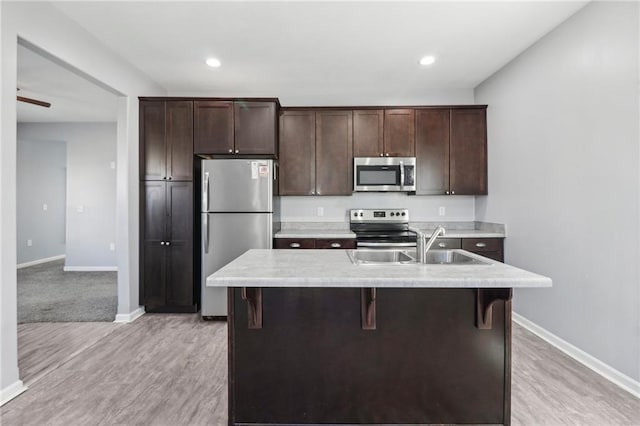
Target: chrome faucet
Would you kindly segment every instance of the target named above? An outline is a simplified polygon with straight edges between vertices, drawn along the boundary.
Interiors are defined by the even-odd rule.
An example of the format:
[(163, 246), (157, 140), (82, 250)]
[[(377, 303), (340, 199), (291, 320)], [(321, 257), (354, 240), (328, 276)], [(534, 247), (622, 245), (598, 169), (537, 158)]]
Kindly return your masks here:
[(417, 237), (417, 251), (418, 259), (417, 259), (419, 263), (426, 263), (426, 254), (435, 242), (438, 236), (442, 235), (443, 237), (445, 234), (445, 228), (439, 225), (433, 232), (430, 237), (428, 241), (427, 241), (425, 233), (414, 227), (409, 227), (409, 230), (416, 233)]

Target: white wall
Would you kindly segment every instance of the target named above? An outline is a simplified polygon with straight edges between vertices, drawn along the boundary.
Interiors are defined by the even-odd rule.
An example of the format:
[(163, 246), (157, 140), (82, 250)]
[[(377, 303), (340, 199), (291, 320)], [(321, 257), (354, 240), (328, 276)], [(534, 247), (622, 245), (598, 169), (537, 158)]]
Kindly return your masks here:
[(5, 401), (24, 389), (18, 375), (17, 360), (16, 267), (16, 112), (15, 98), (17, 61), (17, 42), (20, 37), (75, 68), (79, 72), (100, 82), (119, 96), (117, 158), (117, 213), (118, 279), (118, 317), (125, 319), (138, 310), (138, 146), (138, 96), (166, 96), (165, 90), (103, 45), (75, 22), (64, 15), (52, 4), (43, 2), (0, 2), (0, 40), (2, 60), (0, 66), (0, 214), (0, 324), (0, 400)]
[[(43, 142), (60, 139), (66, 143), (67, 185), (66, 208), (66, 247), (65, 270), (115, 270), (117, 261), (115, 251), (111, 251), (110, 244), (115, 244), (116, 233), (116, 145), (117, 127), (116, 123), (18, 123), (18, 139)], [(19, 217), (18, 224), (23, 220)]]
[(551, 277), (555, 283), (552, 289), (518, 290), (513, 298), (515, 311), (636, 381), (640, 380), (640, 355), (639, 192), (639, 14), (637, 2), (592, 2), (475, 89), (476, 102), (489, 104), (488, 123), (489, 195), (476, 201), (476, 220), (507, 223), (510, 230), (505, 249), (507, 262)]
[[(33, 140), (21, 137), (19, 128), (18, 133), (17, 158), (17, 264), (21, 264), (63, 255), (65, 254), (65, 241), (66, 169), (66, 143), (60, 139), (50, 138), (46, 140)], [(33, 245), (28, 245), (28, 239)]]
[[(343, 222), (349, 222), (348, 210), (352, 208), (409, 208), (410, 221), (474, 221), (474, 197), (470, 196), (410, 196), (400, 193), (360, 193), (350, 196), (320, 196), (316, 197), (298, 196), (281, 196), (281, 221), (304, 222), (318, 222), (322, 221)], [(445, 207), (445, 216), (439, 216), (439, 207)], [(318, 207), (322, 207), (323, 216), (318, 216)]]

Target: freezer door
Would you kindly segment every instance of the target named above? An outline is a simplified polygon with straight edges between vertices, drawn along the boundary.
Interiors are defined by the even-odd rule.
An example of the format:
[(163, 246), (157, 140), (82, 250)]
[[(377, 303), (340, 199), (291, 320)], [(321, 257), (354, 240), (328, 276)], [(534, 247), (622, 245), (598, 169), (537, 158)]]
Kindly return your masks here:
[(248, 250), (254, 248), (268, 249), (272, 247), (272, 214), (268, 213), (202, 213), (202, 240), (201, 245), (202, 263), (201, 288), (202, 300), (201, 307), (203, 316), (227, 316), (227, 305), (226, 288), (216, 288), (206, 287), (206, 278), (210, 275)]
[(229, 160), (204, 160), (202, 164), (202, 212), (272, 212), (273, 180), (273, 160), (243, 159), (233, 159)]

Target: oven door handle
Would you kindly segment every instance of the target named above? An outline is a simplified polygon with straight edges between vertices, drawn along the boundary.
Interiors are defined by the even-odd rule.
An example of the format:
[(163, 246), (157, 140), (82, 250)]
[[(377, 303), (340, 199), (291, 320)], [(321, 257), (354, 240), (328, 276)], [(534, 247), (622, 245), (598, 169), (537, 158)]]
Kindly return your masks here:
[(392, 248), (397, 247), (416, 247), (416, 243), (409, 242), (403, 243), (389, 243), (381, 242), (383, 243), (363, 242), (357, 242), (357, 247), (388, 247)]

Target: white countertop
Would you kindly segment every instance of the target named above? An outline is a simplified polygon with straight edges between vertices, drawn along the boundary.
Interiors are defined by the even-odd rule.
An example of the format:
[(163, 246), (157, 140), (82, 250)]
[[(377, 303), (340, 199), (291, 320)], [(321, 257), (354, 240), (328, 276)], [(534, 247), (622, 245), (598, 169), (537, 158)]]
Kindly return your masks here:
[(309, 228), (311, 229), (290, 229), (278, 231), (274, 236), (276, 238), (308, 238), (331, 239), (343, 239), (356, 238), (356, 234), (347, 229), (348, 230)]
[(362, 287), (393, 288), (501, 288), (552, 287), (551, 279), (540, 275), (498, 262), (461, 250), (465, 254), (490, 262), (488, 265), (442, 265), (438, 264), (372, 265), (356, 265), (351, 262), (346, 250), (281, 250), (251, 249), (207, 278), (207, 286), (212, 287)]

